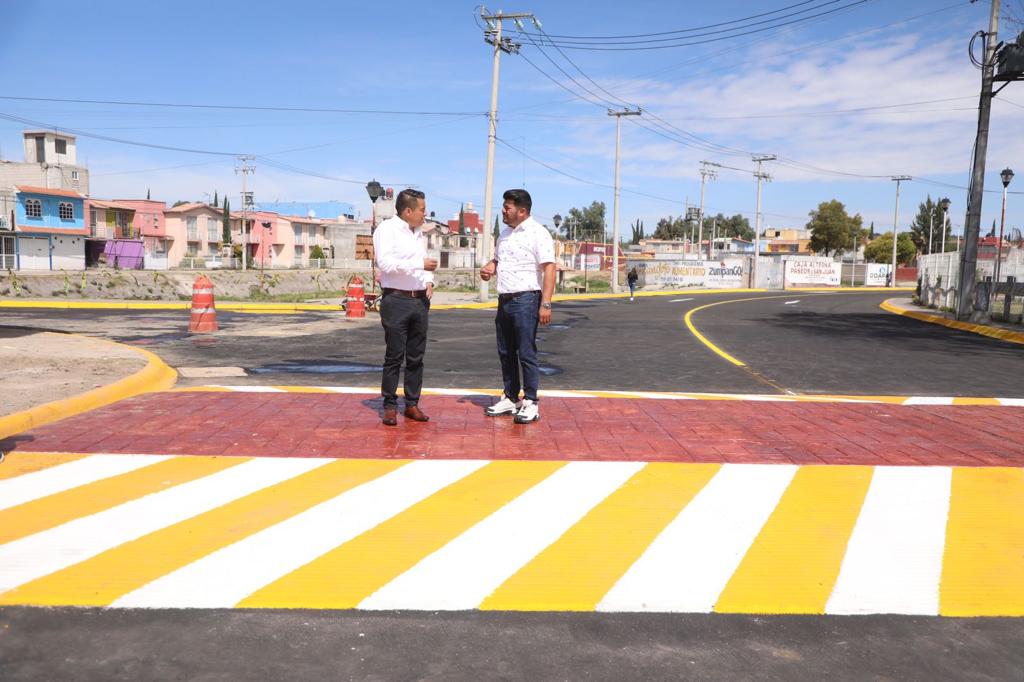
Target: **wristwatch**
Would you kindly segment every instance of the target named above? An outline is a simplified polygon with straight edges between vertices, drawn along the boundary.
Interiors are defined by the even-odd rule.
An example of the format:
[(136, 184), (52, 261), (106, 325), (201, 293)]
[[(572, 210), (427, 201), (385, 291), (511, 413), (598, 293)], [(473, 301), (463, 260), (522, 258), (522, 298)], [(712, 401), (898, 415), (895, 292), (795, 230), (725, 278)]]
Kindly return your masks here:
[(552, 304), (549, 302), (545, 302), (541, 304), (543, 308), (549, 310), (552, 308)]

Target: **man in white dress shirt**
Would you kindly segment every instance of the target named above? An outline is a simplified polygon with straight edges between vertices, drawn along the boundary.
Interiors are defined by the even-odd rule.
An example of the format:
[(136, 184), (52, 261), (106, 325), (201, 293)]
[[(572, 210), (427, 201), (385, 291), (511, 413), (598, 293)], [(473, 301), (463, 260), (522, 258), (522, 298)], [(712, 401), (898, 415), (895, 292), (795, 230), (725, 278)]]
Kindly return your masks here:
[[(486, 410), (488, 416), (513, 415), (516, 423), (530, 423), (539, 420), (538, 390), (540, 373), (537, 358), (536, 335), (538, 324), (547, 325), (551, 318), (551, 303), (555, 282), (554, 240), (548, 230), (531, 217), (532, 199), (525, 189), (512, 189), (503, 194), (502, 218), (506, 226), (499, 235), (495, 258), (480, 269), (480, 277), (486, 281), (497, 275), (498, 308), (495, 320), (498, 351), (504, 383), (504, 394), (501, 400)], [(524, 392), (521, 402), (519, 397), (520, 389)]]
[(385, 332), (386, 349), (382, 376), (383, 424), (389, 426), (397, 425), (397, 387), (403, 359), (405, 363), (403, 391), (405, 404), (404, 417), (425, 423), (429, 419), (418, 406), (422, 386), (423, 364), (427, 341), (428, 313), (434, 285), (433, 272), (437, 267), (437, 260), (427, 257), (426, 240), (421, 230), (426, 214), (425, 193), (407, 188), (398, 194), (395, 205), (396, 215), (377, 226), (373, 237), (375, 258), (382, 288), (380, 311), (381, 322)]

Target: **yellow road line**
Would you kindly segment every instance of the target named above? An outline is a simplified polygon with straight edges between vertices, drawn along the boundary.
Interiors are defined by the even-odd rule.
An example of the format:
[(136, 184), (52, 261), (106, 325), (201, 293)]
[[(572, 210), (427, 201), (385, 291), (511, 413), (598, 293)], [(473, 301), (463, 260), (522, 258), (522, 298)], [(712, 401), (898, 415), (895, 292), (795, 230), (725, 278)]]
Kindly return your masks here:
[(239, 603), (238, 607), (286, 608), (353, 608), (367, 597), (429, 555), (563, 466), (564, 462), (495, 461), (438, 492), (378, 526), (284, 577), (266, 586)]
[(75, 519), (91, 515), (118, 505), (173, 486), (209, 475), (246, 461), (250, 458), (204, 457), (175, 457), (123, 474), (98, 481), (0, 511), (0, 545), (62, 524)]
[(162, 576), (263, 529), (273, 525), (359, 485), (392, 471), (408, 462), (404, 460), (338, 460), (319, 468), (251, 494), (218, 508), (124, 544), (85, 561), (16, 588), (0, 596), (0, 604), (64, 605), (71, 606), (104, 606)]
[(681, 465), (672, 463), (650, 463), (585, 516), (558, 540), (534, 558), (490, 595), (479, 607), (484, 610), (526, 610), (593, 611), (604, 596), (661, 532), (720, 469), (720, 464)]
[(9, 453), (5, 458), (0, 468), (0, 480), (12, 478), (25, 474), (46, 469), (61, 464), (86, 457), (86, 454), (66, 453)]
[[(727, 353), (709, 340), (700, 332), (696, 328), (693, 324), (691, 319), (694, 313), (708, 308), (727, 303), (738, 302), (736, 301), (723, 301), (697, 307), (690, 310), (684, 315), (684, 321), (687, 327), (694, 336), (714, 352), (718, 355), (734, 365), (742, 367), (746, 366), (746, 364)], [(739, 299), (740, 300), (757, 300), (753, 298)]]
[(874, 468), (862, 466), (804, 466), (798, 470), (789, 487), (721, 594), (715, 608), (716, 612), (747, 613), (809, 613), (822, 614), (839, 573), (843, 557), (870, 483)]
[(940, 614), (946, 616), (1024, 616), (1024, 468), (955, 468), (953, 472), (943, 571), (940, 587)]
[(952, 405), (991, 405), (998, 406), (1002, 404), (997, 398), (982, 398), (958, 397), (953, 399)]

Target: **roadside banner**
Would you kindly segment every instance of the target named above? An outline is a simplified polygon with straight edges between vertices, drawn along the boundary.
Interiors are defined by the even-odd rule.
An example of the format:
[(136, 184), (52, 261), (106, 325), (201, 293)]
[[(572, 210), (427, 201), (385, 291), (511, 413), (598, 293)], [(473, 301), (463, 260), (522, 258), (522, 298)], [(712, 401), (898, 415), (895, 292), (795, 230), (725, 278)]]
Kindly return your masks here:
[(726, 259), (716, 262), (705, 262), (706, 269), (705, 286), (712, 288), (740, 288), (744, 286), (746, 281), (746, 267), (747, 259), (741, 258)]
[(627, 262), (627, 270), (636, 267), (640, 278), (640, 285), (645, 288), (654, 289), (675, 289), (691, 287), (738, 288), (744, 286), (746, 271), (745, 259), (737, 258), (718, 261), (678, 260), (631, 260)]
[(821, 257), (799, 257), (786, 259), (784, 269), (784, 288), (807, 286), (840, 286), (841, 264), (829, 258)]
[(891, 269), (890, 264), (880, 263), (866, 263), (865, 286), (878, 286), (883, 287), (888, 284), (888, 276)]

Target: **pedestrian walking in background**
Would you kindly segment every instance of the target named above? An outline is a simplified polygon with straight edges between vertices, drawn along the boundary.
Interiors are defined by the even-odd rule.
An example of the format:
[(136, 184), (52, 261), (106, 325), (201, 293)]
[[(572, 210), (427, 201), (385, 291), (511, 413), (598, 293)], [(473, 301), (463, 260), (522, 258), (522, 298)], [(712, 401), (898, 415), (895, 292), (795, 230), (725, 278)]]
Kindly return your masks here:
[(634, 300), (635, 289), (639, 276), (635, 266), (629, 272), (627, 276), (627, 281), (630, 292), (630, 301)]

